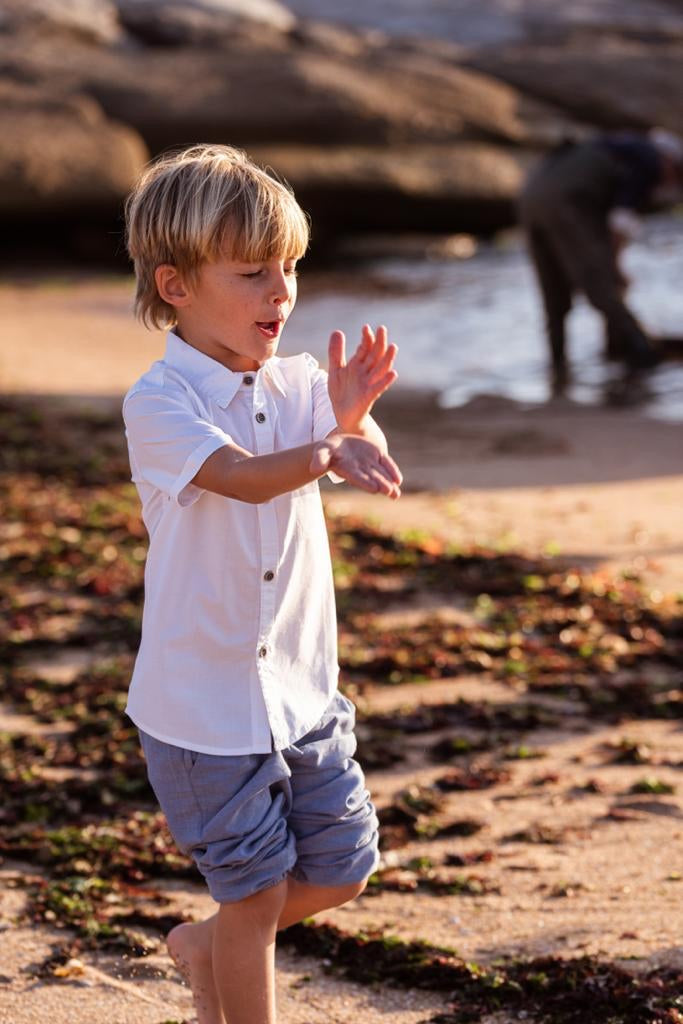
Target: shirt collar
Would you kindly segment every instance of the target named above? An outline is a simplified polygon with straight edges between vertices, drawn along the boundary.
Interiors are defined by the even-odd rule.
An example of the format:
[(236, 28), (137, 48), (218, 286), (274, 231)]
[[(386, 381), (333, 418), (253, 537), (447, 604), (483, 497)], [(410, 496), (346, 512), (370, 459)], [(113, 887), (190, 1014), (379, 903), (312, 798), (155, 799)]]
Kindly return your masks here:
[[(185, 342), (171, 330), (167, 335), (164, 362), (181, 372), (188, 381), (223, 407), (227, 407), (239, 389), (246, 374), (246, 371), (232, 371), (214, 359)], [(260, 374), (284, 397), (286, 383), (277, 357), (272, 357), (257, 371), (252, 372), (254, 377)]]

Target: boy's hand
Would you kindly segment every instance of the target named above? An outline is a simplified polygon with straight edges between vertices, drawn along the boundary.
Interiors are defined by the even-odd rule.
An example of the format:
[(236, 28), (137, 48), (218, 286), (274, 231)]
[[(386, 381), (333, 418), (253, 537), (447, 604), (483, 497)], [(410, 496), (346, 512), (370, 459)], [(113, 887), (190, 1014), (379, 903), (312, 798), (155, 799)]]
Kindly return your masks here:
[(395, 462), (388, 454), (383, 454), (373, 443), (354, 435), (334, 434), (316, 444), (310, 466), (311, 471), (320, 475), (331, 470), (351, 484), (370, 493), (382, 493), (394, 499), (400, 497), (401, 491), (402, 476)]
[(376, 400), (394, 383), (398, 375), (392, 366), (398, 349), (395, 344), (387, 345), (387, 329), (383, 326), (378, 327), (375, 334), (367, 323), (363, 328), (361, 341), (356, 351), (347, 364), (345, 354), (345, 337), (342, 331), (334, 331), (330, 337), (328, 391), (340, 430), (349, 433), (359, 433)]

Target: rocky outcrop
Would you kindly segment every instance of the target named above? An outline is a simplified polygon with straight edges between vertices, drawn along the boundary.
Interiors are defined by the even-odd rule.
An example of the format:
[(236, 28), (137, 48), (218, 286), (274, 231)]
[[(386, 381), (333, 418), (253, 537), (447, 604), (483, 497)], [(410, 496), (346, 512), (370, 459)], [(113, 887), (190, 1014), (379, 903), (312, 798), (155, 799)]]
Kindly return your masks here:
[(360, 28), (379, 24), (392, 33), (429, 36), (458, 48), (453, 60), (515, 86), (521, 93), (559, 107), (570, 118), (578, 118), (593, 127), (645, 128), (659, 123), (680, 132), (683, 119), (683, 77), (680, 72), (683, 49), (683, 6), (679, 0), (584, 0), (573, 3), (553, 3), (548, 0), (452, 0), (447, 4), (432, 0), (416, 5), (413, 0), (378, 0), (364, 7), (353, 0), (340, 0), (333, 5), (322, 5), (316, 0), (288, 0), (298, 15), (330, 19)]
[[(312, 217), (315, 236), (321, 238), (326, 232), (399, 230), (417, 232), (447, 232), (456, 224), (465, 232), (488, 232), (513, 223), (515, 219), (515, 200), (522, 178), (521, 161), (503, 147), (490, 144), (461, 142), (448, 145), (395, 146), (388, 149), (373, 147), (256, 147), (250, 152), (259, 163), (273, 168), (293, 186), (302, 204)], [(344, 182), (344, 203), (339, 203), (340, 181)]]
[(302, 29), (296, 33), (260, 33), (255, 37), (225, 37), (222, 46), (167, 48), (96, 48), (75, 44), (58, 50), (42, 38), (24, 46), (19, 54), (0, 44), (4, 66), (18, 77), (28, 76), (48, 88), (55, 82), (96, 99), (108, 116), (135, 128), (154, 152), (192, 140), (230, 141), (245, 145), (262, 142), (394, 145), (404, 143), (452, 143), (460, 138), (520, 145), (538, 143), (538, 127), (542, 133), (562, 118), (536, 104), (537, 117), (517, 90), (474, 70), (466, 70), (425, 50), (369, 42), (362, 37), (322, 42)]
[[(517, 89), (453, 62), (456, 50), (446, 44), (396, 42), (382, 36), (307, 23), (280, 24), (275, 15), (259, 23), (216, 3), (189, 4), (167, 28), (199, 13), (194, 45), (141, 41), (153, 33), (158, 7), (150, 0), (119, 0), (121, 11), (136, 9), (136, 35), (109, 45), (73, 37), (59, 46), (32, 22), (17, 48), (15, 36), (0, 33), (0, 62), (7, 82), (31, 83), (31, 105), (17, 139), (17, 167), (27, 166), (26, 147), (32, 152), (33, 210), (54, 204), (63, 211), (69, 202), (60, 169), (66, 166), (54, 140), (72, 138), (86, 110), (93, 121), (90, 150), (81, 142), (71, 144), (74, 163), (82, 156), (88, 186), (74, 191), (87, 205), (96, 195), (118, 197), (130, 186), (131, 173), (119, 175), (116, 193), (111, 178), (122, 159), (110, 150), (114, 138), (137, 154), (129, 166), (140, 165), (145, 146), (151, 154), (195, 141), (230, 142), (255, 153), (267, 149), (267, 161), (294, 183), (304, 205), (311, 210), (320, 236), (337, 230), (394, 229), (489, 231), (511, 222), (524, 148), (542, 146), (566, 129), (566, 121), (548, 106), (522, 96)], [(24, 171), (7, 193), (15, 209), (26, 209), (30, 191)], [(107, 167), (97, 168), (93, 153), (100, 152)], [(201, 36), (209, 22), (216, 29), (210, 39)], [(53, 116), (54, 138), (48, 141), (48, 118)], [(61, 96), (57, 109), (50, 98)]]
[(3, 0), (0, 16), (0, 32), (16, 36), (25, 32), (52, 37), (67, 35), (106, 45), (125, 42), (126, 34), (152, 45), (180, 45), (187, 46), (210, 43), (226, 34), (252, 27), (279, 32), (292, 30), (297, 20), (288, 8), (276, 0)]
[(90, 216), (94, 210), (105, 216), (114, 215), (148, 157), (146, 148), (135, 132), (125, 126), (109, 121), (91, 97), (75, 95), (50, 97), (35, 87), (14, 85), (0, 82), (0, 138), (12, 141), (0, 147), (0, 214), (3, 218), (38, 220), (47, 216)]
[(41, 36), (52, 40), (53, 44), (59, 45), (70, 38), (109, 45), (120, 41), (123, 35), (116, 4), (111, 0), (3, 0), (0, 10), (0, 33), (17, 40), (27, 34)]
[(227, 35), (244, 32), (249, 33), (250, 29), (284, 32), (293, 28), (296, 22), (294, 15), (283, 5), (274, 0), (167, 0), (163, 3), (158, 0), (116, 0), (120, 21), (124, 29), (149, 46), (175, 46), (212, 45)]
[(526, 94), (546, 103), (550, 103), (595, 126), (618, 129), (628, 128), (645, 129), (658, 125), (683, 134), (683, 40), (652, 43), (603, 35), (582, 36), (564, 45), (521, 45), (483, 52), (471, 56), (468, 61), (471, 66), (507, 82)]
[[(43, 214), (92, 220), (93, 210), (109, 216), (115, 206), (120, 236), (120, 201), (147, 155), (198, 141), (229, 142), (264, 158), (293, 183), (321, 233), (343, 229), (489, 231), (510, 223), (523, 169), (533, 155), (564, 136), (580, 134), (597, 126), (646, 128), (655, 123), (683, 132), (683, 87), (678, 70), (683, 44), (683, 20), (670, 0), (638, 0), (639, 23), (624, 13), (621, 29), (612, 29), (605, 13), (617, 0), (602, 0), (557, 11), (544, 0), (530, 0), (518, 17), (506, 0), (453, 0), (473, 17), (492, 11), (519, 32), (496, 31), (481, 45), (467, 47), (452, 39), (396, 38), (380, 32), (298, 19), (277, 0), (5, 0), (0, 15), (0, 118), (5, 129), (0, 165), (2, 222), (32, 215), (36, 224)], [(395, 0), (399, 8), (415, 11), (413, 0)], [(650, 35), (642, 36), (649, 10)]]

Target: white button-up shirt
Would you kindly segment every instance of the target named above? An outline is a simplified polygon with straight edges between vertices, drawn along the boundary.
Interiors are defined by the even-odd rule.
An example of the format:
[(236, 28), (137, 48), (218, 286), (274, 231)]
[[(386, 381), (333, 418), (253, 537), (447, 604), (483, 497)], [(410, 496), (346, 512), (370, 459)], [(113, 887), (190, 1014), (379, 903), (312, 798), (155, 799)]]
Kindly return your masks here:
[(142, 637), (128, 697), (127, 713), (137, 726), (158, 739), (194, 750), (216, 754), (262, 753), (284, 748), (310, 730), (320, 718), (337, 685), (336, 617), (328, 538), (317, 481), (258, 505), (243, 502), (201, 489), (190, 482), (209, 455), (231, 440), (257, 456), (323, 439), (337, 427), (327, 388), (327, 375), (308, 353), (288, 358), (273, 357), (258, 371), (234, 372), (169, 333), (165, 357), (153, 365), (128, 392), (122, 404), (132, 473), (142, 504), (142, 514), (150, 539), (146, 568)]

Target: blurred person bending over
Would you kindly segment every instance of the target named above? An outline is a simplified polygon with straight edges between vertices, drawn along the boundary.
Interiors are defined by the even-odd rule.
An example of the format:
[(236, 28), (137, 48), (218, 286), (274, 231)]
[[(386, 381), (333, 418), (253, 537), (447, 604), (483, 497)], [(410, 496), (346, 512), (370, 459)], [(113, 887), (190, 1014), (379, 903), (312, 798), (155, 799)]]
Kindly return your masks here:
[(680, 199), (683, 188), (683, 139), (662, 129), (653, 129), (648, 135), (623, 132), (606, 134), (583, 142), (565, 142), (545, 157), (532, 171), (523, 187), (519, 204), (521, 223), (525, 230), (543, 298), (555, 389), (560, 391), (566, 382), (565, 324), (575, 293), (582, 293), (606, 320), (606, 357), (622, 360), (635, 367), (649, 367), (657, 361), (656, 345), (625, 304), (624, 295), (629, 282), (620, 269), (619, 258), (623, 247), (639, 232), (638, 212), (654, 204), (663, 205)]

